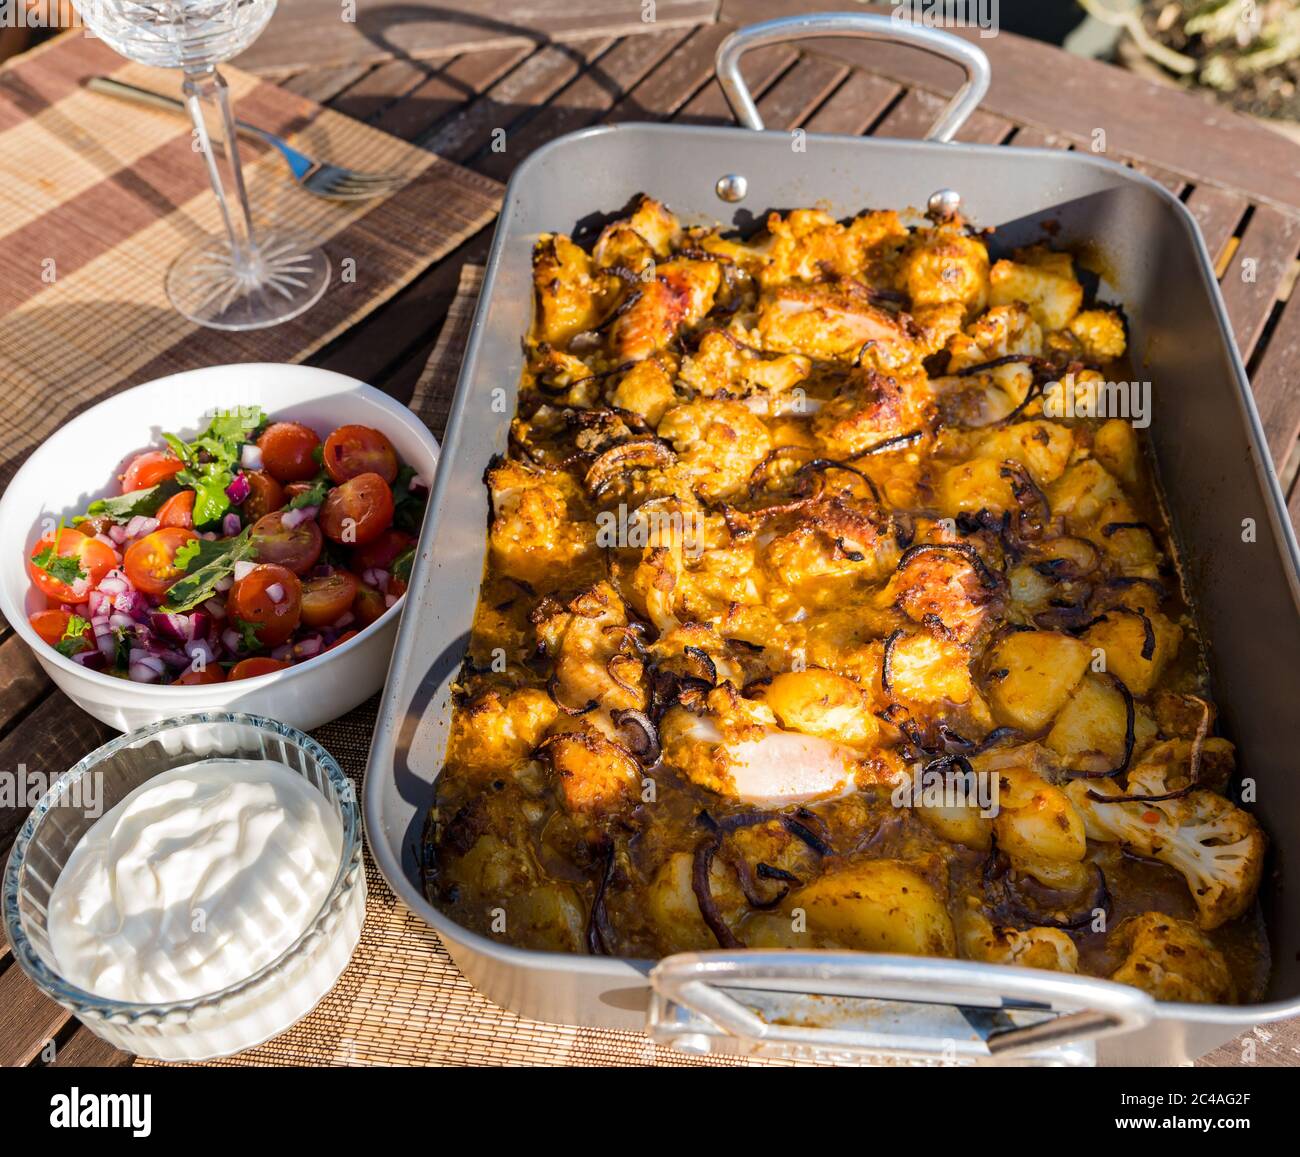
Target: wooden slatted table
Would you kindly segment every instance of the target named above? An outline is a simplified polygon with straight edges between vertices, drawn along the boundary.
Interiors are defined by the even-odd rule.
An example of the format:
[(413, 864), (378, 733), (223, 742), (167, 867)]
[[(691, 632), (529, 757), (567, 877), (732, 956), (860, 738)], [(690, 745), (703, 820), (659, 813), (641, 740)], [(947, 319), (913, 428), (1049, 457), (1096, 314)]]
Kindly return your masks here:
[[(1139, 169), (1176, 192), (1197, 218), (1216, 263), (1227, 306), (1294, 519), (1300, 517), (1300, 391), (1292, 382), (1300, 367), (1300, 294), (1294, 293), (1300, 250), (1300, 147), (1256, 124), (1188, 95), (1006, 33), (977, 41), (992, 59), (995, 81), (984, 106), (961, 131), (961, 139), (1012, 146), (1096, 150)], [(421, 61), (390, 50), (366, 55), (362, 63), (337, 62), (300, 70), (267, 69), (293, 90), (502, 181), (534, 149), (558, 135), (595, 123), (650, 119), (722, 124), (731, 118), (712, 71), (715, 49), (731, 28), (774, 16), (818, 9), (806, 0), (722, 0), (718, 5), (674, 3), (664, 24), (629, 21), (618, 4), (595, 4), (590, 23), (565, 23), (562, 42), (546, 42), (544, 19), (523, 34), (452, 40), (440, 59)], [(770, 128), (898, 137), (918, 137), (959, 81), (955, 69), (915, 53), (858, 41), (829, 41), (753, 52), (743, 65)], [(462, 265), (484, 259), (491, 235), (487, 228), (313, 359), (313, 363), (367, 380), (408, 400), (455, 293)], [(0, 620), (0, 770), (24, 764), (47, 775), (63, 770), (112, 734), (53, 689), (19, 638)], [(40, 994), (12, 962), (6, 945), (0, 952), (0, 1064), (125, 1064), (131, 1059), (100, 1042)], [(1204, 1064), (1295, 1064), (1300, 1051), (1300, 1021), (1268, 1026), (1216, 1051)], [(0, 852), (6, 851), (23, 815), (0, 810)], [(496, 129), (505, 129), (506, 151), (491, 147)], [(438, 48), (426, 28), (421, 45)]]

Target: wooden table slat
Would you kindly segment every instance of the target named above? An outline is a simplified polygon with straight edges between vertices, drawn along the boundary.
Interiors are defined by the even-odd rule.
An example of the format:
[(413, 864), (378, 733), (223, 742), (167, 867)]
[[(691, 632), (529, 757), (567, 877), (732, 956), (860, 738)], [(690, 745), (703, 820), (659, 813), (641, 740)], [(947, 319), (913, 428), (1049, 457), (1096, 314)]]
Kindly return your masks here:
[(1226, 246), (1249, 207), (1250, 203), (1243, 195), (1209, 185), (1201, 185), (1192, 190), (1186, 202), (1188, 208), (1196, 219), (1205, 240), (1207, 249), (1216, 268)]
[(435, 133), (419, 142), (432, 151), (449, 159), (463, 161), (491, 144), (493, 130), (507, 130), (514, 122), (548, 100), (613, 43), (607, 39), (576, 46), (549, 45), (535, 53), (489, 88), (484, 94), (447, 120)]
[[(914, 89), (906, 94), (889, 112), (872, 135), (886, 138), (920, 140), (947, 104), (947, 100), (920, 89)], [(1004, 140), (1016, 128), (1011, 121), (977, 109), (956, 134), (958, 140), (973, 143), (996, 144)]]
[(1279, 290), (1290, 272), (1300, 246), (1300, 216), (1282, 213), (1268, 206), (1256, 208), (1221, 279), (1223, 297), (1243, 360), (1249, 365), (1257, 343), (1276, 302)]
[(769, 89), (758, 103), (758, 109), (766, 127), (773, 129), (791, 129), (801, 125), (839, 85), (849, 73), (848, 67), (822, 58), (803, 56)]
[(66, 1042), (57, 1046), (52, 1067), (122, 1067), (130, 1065), (133, 1059), (131, 1054), (123, 1052), (96, 1035), (83, 1025), (79, 1025)]
[(51, 684), (26, 643), (14, 633), (0, 642), (0, 734), (6, 732), (18, 717), (50, 690)]
[(0, 977), (0, 1067), (24, 1066), (36, 1059), (55, 1037), (71, 1016), (67, 1011), (44, 995), (19, 967), (11, 961)]
[[(767, 89), (792, 65), (799, 55), (795, 49), (787, 45), (780, 44), (754, 50), (745, 56), (740, 67), (756, 100), (760, 100)], [(673, 116), (675, 121), (691, 124), (734, 124), (734, 118), (724, 94), (716, 79), (712, 79), (683, 107)]]
[[(1281, 314), (1252, 377), (1252, 386), (1256, 403), (1274, 461), (1282, 468), (1300, 433), (1300, 389), (1296, 386), (1300, 378), (1300, 293), (1293, 293)], [(1292, 502), (1293, 521), (1300, 525), (1299, 511), (1294, 496)]]
[(482, 152), (470, 162), (475, 169), (504, 182), (517, 165), (539, 147), (560, 136), (590, 125), (608, 110), (684, 39), (685, 30), (668, 29), (654, 34), (624, 38), (516, 129), (508, 131), (504, 140), (505, 150)]
[(436, 64), (398, 59), (379, 64), (357, 81), (339, 92), (330, 102), (336, 111), (359, 120), (368, 120), (430, 78), (438, 69)]
[(462, 55), (442, 68), (372, 119), (373, 127), (410, 141), (428, 133), (448, 116), (479, 95), (532, 53), (532, 48), (505, 48)]
[(281, 86), (295, 93), (318, 103), (327, 103), (340, 93), (366, 76), (371, 70), (372, 66), (368, 64), (352, 64), (336, 68), (306, 71), (282, 81)]
[(1066, 150), (1070, 149), (1073, 143), (1070, 139), (1062, 134), (1050, 132), (1034, 126), (1018, 127), (1014, 136), (1008, 143), (1016, 147), (1035, 148), (1049, 148)]
[(903, 91), (900, 86), (866, 72), (854, 71), (814, 114), (805, 125), (809, 132), (857, 136), (863, 134), (875, 124)]

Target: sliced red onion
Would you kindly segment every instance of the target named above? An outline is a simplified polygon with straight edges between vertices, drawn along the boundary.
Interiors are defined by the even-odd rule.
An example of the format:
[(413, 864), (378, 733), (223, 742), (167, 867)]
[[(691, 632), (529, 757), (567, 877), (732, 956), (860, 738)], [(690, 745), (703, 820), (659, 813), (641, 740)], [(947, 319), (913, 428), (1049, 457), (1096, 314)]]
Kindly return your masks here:
[(280, 583), (272, 583), (267, 587), (265, 592), (267, 596), (273, 604), (278, 604), (284, 601), (286, 593), (284, 586)]
[(119, 546), (126, 542), (128, 537), (125, 527), (117, 524), (113, 524), (108, 529), (108, 534), (114, 544)]
[(263, 468), (262, 450), (255, 443), (249, 443), (242, 446), (240, 461), (241, 465), (245, 470), (258, 471)]
[(244, 578), (255, 568), (256, 564), (250, 561), (244, 560), (235, 563), (233, 570), (233, 579), (236, 583)]
[(226, 488), (226, 494), (232, 503), (237, 505), (243, 503), (249, 496), (251, 492), (251, 486), (246, 475), (241, 473), (234, 476), (231, 482)]
[(222, 534), (226, 537), (232, 537), (238, 535), (242, 528), (242, 523), (239, 515), (233, 512), (229, 512), (223, 517), (222, 524)]

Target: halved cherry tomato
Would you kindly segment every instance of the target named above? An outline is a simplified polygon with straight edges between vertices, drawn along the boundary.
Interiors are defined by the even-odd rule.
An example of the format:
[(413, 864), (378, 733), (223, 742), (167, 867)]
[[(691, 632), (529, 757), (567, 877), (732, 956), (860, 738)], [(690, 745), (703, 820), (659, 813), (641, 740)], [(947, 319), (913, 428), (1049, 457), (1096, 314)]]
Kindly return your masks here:
[(235, 664), (227, 677), (227, 681), (232, 681), (256, 677), (288, 668), (291, 664), (267, 657), (254, 657), (242, 660)]
[(296, 422), (277, 422), (268, 426), (259, 438), (257, 444), (262, 454), (263, 469), (281, 484), (312, 479), (320, 470), (313, 453), (320, 442), (318, 435), (308, 427)]
[(203, 685), (222, 682), (226, 680), (226, 674), (219, 664), (212, 662), (201, 669), (189, 668), (173, 682), (177, 684), (186, 685)]
[[(54, 602), (76, 604), (87, 601), (90, 593), (116, 564), (116, 556), (113, 550), (103, 543), (71, 528), (63, 528), (58, 531), (57, 548), (54, 533), (43, 536), (29, 556), (29, 572), (33, 581), (41, 592)], [(66, 582), (38, 566), (34, 560), (53, 547), (58, 559), (75, 559), (76, 567), (60, 566), (51, 558), (47, 564), (66, 571), (73, 582)]]
[(408, 590), (408, 581), (397, 576), (391, 576), (388, 584), (387, 593), (400, 598)]
[(312, 490), (314, 487), (314, 482), (295, 482), (286, 485), (283, 489), (284, 497), (286, 502)]
[(277, 564), (259, 564), (232, 585), (227, 597), (227, 611), (232, 619), (254, 626), (258, 641), (262, 646), (274, 647), (286, 641), (297, 627), (301, 619), (302, 588), (299, 579), (291, 570)]
[(136, 589), (146, 594), (157, 597), (164, 595), (173, 583), (184, 575), (186, 571), (174, 565), (174, 556), (181, 547), (198, 537), (193, 531), (179, 527), (166, 527), (153, 532), (129, 546), (124, 556), (124, 567), (127, 577)]
[(187, 529), (193, 529), (193, 512), (196, 495), (195, 491), (186, 489), (179, 492), (163, 503), (156, 516), (161, 527), (177, 527)]
[(337, 483), (342, 483), (365, 473), (378, 473), (390, 486), (396, 480), (398, 472), (398, 458), (393, 445), (382, 432), (360, 425), (345, 425), (334, 430), (326, 440), (323, 453), (323, 463), (331, 478)]
[(313, 567), (320, 556), (323, 545), (321, 531), (315, 520), (307, 519), (292, 528), (283, 527), (281, 512), (275, 511), (260, 519), (253, 527), (252, 534), (259, 562), (270, 563), (285, 567), (299, 575), (305, 574)]
[(365, 545), (357, 547), (351, 554), (351, 565), (358, 572), (368, 569), (380, 569), (390, 572), (397, 557), (410, 547), (414, 541), (412, 536), (395, 528), (390, 528)]
[(184, 464), (171, 451), (151, 450), (140, 454), (131, 461), (121, 477), (122, 491), (126, 493), (151, 487), (173, 476), (182, 469)]
[(339, 636), (335, 641), (325, 648), (328, 651), (336, 648), (353, 638), (359, 633), (355, 630), (348, 630)]
[(379, 474), (364, 473), (343, 483), (329, 492), (319, 514), (321, 528), (327, 536), (336, 542), (347, 545), (363, 545), (376, 539), (393, 524), (394, 504), (391, 488)]
[(284, 490), (278, 481), (265, 471), (245, 471), (250, 488), (250, 495), (242, 504), (244, 523), (253, 523), (284, 506), (286, 499)]
[(350, 609), (356, 596), (359, 585), (358, 580), (347, 571), (337, 570), (328, 576), (309, 579), (303, 584), (302, 605), (302, 622), (309, 627), (322, 627), (334, 622)]
[(69, 612), (57, 609), (51, 609), (37, 612), (29, 617), (29, 621), (32, 627), (45, 642), (52, 646), (57, 645), (62, 639), (67, 629), (71, 616)]
[(360, 583), (352, 608), (353, 612), (363, 627), (369, 626), (384, 614), (387, 608), (383, 593), (375, 588)]

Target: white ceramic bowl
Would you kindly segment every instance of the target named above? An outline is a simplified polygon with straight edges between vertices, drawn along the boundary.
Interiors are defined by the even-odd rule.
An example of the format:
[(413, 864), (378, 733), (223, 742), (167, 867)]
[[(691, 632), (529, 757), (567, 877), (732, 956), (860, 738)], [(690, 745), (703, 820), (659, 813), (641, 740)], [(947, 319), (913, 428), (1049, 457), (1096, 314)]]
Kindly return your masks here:
[(113, 481), (133, 454), (159, 444), (163, 430), (191, 439), (202, 432), (213, 409), (258, 405), (270, 416), (300, 421), (324, 436), (341, 424), (357, 423), (379, 429), (389, 437), (402, 460), (427, 479), (434, 477), (439, 445), (415, 413), (375, 388), (338, 373), (296, 365), (249, 363), (189, 371), (143, 384), (111, 397), (65, 424), (28, 458), (0, 499), (0, 611), (33, 651), (52, 680), (86, 712), (125, 732), (170, 717), (205, 710), (251, 712), (307, 731), (346, 712), (379, 690), (384, 683), (404, 596), (375, 623), (341, 646), (283, 671), (240, 681), (190, 686), (142, 684), (83, 668), (44, 643), (30, 626), (27, 616), (46, 605), (30, 581), (25, 561), (38, 540), (43, 519), (80, 514), (93, 499), (114, 493)]

